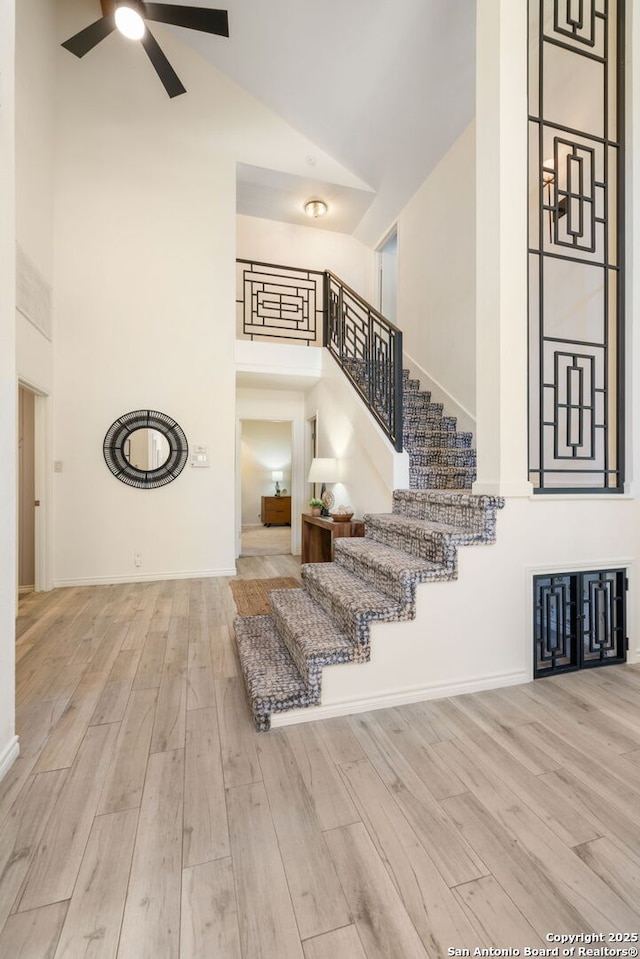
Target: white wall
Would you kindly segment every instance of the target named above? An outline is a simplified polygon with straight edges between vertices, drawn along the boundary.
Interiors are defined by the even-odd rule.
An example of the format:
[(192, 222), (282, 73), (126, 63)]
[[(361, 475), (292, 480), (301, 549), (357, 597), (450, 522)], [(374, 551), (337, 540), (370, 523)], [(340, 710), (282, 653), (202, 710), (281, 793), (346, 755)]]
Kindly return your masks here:
[[(54, 0), (21, 0), (16, 9), (16, 236), (23, 255), (42, 281), (51, 289), (53, 284), (53, 223), (55, 124), (55, 49), (52, 40), (56, 32)], [(27, 317), (20, 311), (16, 311), (16, 369), (19, 379), (39, 394), (36, 411), (36, 497), (40, 502), (37, 518), (37, 549), (36, 586), (40, 589), (51, 588), (51, 572), (52, 474), (51, 470), (52, 414), (52, 394), (54, 386), (53, 349), (51, 340), (32, 321), (44, 317)]]
[(292, 426), (291, 422), (241, 420), (241, 487), (242, 525), (259, 525), (261, 521), (261, 496), (274, 496), (276, 484), (272, 478), (272, 470), (282, 470), (283, 478), (279, 483), (281, 490), (287, 490), (287, 495), (291, 495)]
[[(306, 395), (306, 417), (317, 415), (318, 433), (318, 457), (336, 457), (339, 462), (341, 481), (328, 487), (335, 493), (336, 505), (352, 505), (358, 519), (365, 512), (382, 512), (390, 510), (392, 489), (408, 487), (408, 457), (406, 453), (396, 453), (382, 431), (374, 422), (362, 401), (328, 352), (324, 350), (323, 363), (323, 379)], [(312, 493), (307, 485), (307, 497)]]
[(17, 237), (21, 247), (46, 281), (51, 284), (53, 280), (53, 228), (55, 97), (55, 49), (51, 41), (56, 31), (54, 1), (50, 0), (21, 0), (16, 9), (16, 179)]
[[(57, 52), (59, 117), (55, 216), (56, 390), (56, 430), (54, 459), (63, 461), (63, 472), (55, 475), (56, 584), (228, 573), (234, 570), (235, 430), (234, 416), (235, 174), (237, 160), (302, 174), (308, 153), (319, 154), (316, 147), (182, 44), (169, 31), (157, 28), (158, 38), (189, 92), (170, 101), (141, 47), (115, 34), (80, 61), (61, 48)], [(211, 469), (186, 468), (174, 483), (153, 491), (136, 490), (117, 482), (103, 463), (102, 442), (110, 423), (123, 412), (146, 407), (168, 413), (182, 426), (190, 444), (209, 447)], [(63, 40), (81, 28), (85, 21), (73, 0), (62, 0), (57, 40)], [(339, 180), (345, 172), (323, 154), (322, 165)], [(142, 568), (134, 568), (134, 552), (142, 556)]]
[[(397, 323), (404, 332), (404, 351), (434, 382), (422, 384), (424, 388), (434, 387), (447, 404), (451, 413), (457, 413), (456, 404), (473, 417), (475, 408), (475, 131), (472, 123), (458, 139), (404, 209), (398, 219), (398, 302)], [(487, 188), (493, 190), (496, 186), (490, 183)]]
[(14, 114), (14, 24), (15, 8), (13, 0), (3, 0), (0, 4), (0, 77), (2, 84), (2, 96), (0, 100), (0, 167), (3, 172), (0, 193), (0, 441), (3, 451), (0, 461), (0, 606), (0, 780), (17, 756), (18, 746), (15, 734), (14, 703), (16, 580), (16, 459), (17, 391), (15, 371), (15, 188), (14, 183), (15, 161)]
[(242, 215), (237, 216), (237, 257), (321, 271), (328, 269), (335, 273), (358, 293), (370, 302), (375, 303), (375, 263), (373, 251), (352, 236), (288, 223)]

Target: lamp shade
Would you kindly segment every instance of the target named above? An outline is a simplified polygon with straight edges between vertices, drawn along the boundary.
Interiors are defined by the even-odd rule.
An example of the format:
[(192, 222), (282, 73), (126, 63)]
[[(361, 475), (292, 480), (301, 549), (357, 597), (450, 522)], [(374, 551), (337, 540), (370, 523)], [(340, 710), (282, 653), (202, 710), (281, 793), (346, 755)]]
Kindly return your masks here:
[(284, 474), (282, 470), (274, 470), (271, 474), (273, 482), (279, 482), (283, 480)]
[(338, 482), (339, 477), (338, 462), (335, 458), (313, 458), (308, 476), (308, 483), (333, 483)]

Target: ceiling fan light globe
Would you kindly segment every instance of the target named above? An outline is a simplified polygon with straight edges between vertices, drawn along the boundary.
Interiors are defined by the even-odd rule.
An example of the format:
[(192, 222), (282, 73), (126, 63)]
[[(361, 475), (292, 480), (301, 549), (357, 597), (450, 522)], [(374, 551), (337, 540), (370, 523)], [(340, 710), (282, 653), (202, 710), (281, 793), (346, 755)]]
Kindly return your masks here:
[(143, 18), (137, 10), (125, 5), (120, 5), (116, 8), (115, 15), (116, 28), (126, 37), (133, 40), (139, 40), (144, 36), (145, 30), (145, 24)]

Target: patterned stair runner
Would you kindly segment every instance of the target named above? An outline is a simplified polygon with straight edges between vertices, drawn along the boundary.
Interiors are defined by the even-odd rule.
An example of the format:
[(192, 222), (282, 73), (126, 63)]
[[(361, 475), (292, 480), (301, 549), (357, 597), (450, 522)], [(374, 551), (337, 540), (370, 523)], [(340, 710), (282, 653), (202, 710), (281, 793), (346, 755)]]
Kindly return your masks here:
[(301, 590), (278, 590), (270, 593), (270, 615), (236, 618), (235, 633), (245, 683), (257, 730), (269, 730), (273, 713), (317, 705), (321, 702), (322, 670), (326, 666), (349, 662), (366, 662), (370, 656), (370, 623), (414, 619), (417, 584), (457, 579), (457, 551), (460, 546), (495, 542), (496, 511), (505, 505), (501, 497), (473, 495), (470, 491), (475, 475), (475, 454), (470, 433), (457, 432), (455, 419), (443, 415), (442, 404), (431, 403), (431, 396), (404, 370), (404, 444), (410, 459), (410, 490), (394, 490), (391, 514), (364, 514), (365, 538), (336, 539), (333, 563), (303, 565)]

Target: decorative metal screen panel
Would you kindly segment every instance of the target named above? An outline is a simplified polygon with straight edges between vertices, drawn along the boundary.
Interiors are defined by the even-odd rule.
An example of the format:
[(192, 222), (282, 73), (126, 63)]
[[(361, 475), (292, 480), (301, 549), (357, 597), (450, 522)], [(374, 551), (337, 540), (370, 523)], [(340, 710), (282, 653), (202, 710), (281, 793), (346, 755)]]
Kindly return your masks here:
[(534, 576), (534, 678), (583, 668), (624, 662), (626, 658), (626, 575), (623, 569), (586, 571)]
[(402, 332), (331, 273), (326, 272), (327, 316), (326, 345), (367, 404), (371, 412), (398, 450), (402, 451)]
[(237, 333), (240, 338), (247, 337), (253, 340), (272, 340), (309, 345), (321, 345), (323, 322), (324, 273), (316, 271), (300, 269), (272, 264), (237, 260)]
[(624, 0), (529, 0), (529, 387), (530, 401), (529, 446), (530, 478), (537, 492), (622, 492), (623, 486), (623, 97)]

